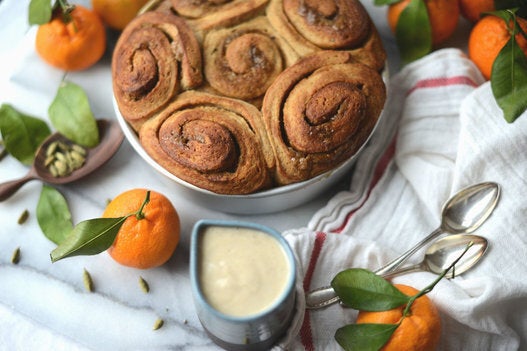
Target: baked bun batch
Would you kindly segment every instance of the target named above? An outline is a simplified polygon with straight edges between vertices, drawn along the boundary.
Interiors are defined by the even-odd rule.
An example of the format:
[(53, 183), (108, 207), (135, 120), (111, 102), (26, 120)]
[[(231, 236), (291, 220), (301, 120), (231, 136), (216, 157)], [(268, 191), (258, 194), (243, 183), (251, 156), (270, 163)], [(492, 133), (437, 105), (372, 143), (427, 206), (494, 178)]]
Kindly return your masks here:
[(367, 140), (378, 120), (386, 99), (386, 88), (381, 74), (387, 58), (379, 36), (367, 12), (358, 0), (217, 0), (213, 1), (163, 0), (154, 8), (136, 17), (122, 32), (116, 44), (112, 59), (112, 76), (114, 96), (120, 113), (138, 135), (142, 147), (159, 164), (180, 179), (204, 189), (221, 194), (248, 194), (309, 179), (335, 168), (354, 155)]

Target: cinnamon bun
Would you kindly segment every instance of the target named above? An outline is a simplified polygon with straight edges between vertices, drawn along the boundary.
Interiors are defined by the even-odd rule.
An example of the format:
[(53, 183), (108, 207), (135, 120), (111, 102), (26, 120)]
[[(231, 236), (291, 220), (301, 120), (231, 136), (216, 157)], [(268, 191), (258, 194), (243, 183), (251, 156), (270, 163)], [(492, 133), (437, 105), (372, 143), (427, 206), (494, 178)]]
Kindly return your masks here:
[(192, 0), (171, 0), (172, 7), (174, 12), (187, 20), (192, 27), (198, 32), (202, 32), (214, 28), (226, 27), (235, 25), (244, 21), (262, 12), (267, 4), (268, 0), (202, 0), (198, 1)]
[(263, 101), (262, 113), (276, 157), (276, 177), (278, 184), (286, 184), (306, 180), (336, 167), (356, 153), (365, 142), (372, 131), (383, 108), (386, 97), (385, 85), (381, 76), (377, 71), (357, 61), (352, 53), (344, 51), (321, 51), (299, 61), (284, 71), (268, 89)]
[(147, 12), (133, 20), (120, 35), (113, 53), (112, 64), (113, 92), (122, 115), (137, 132), (143, 123), (167, 105), (180, 91), (193, 88), (202, 84), (202, 58), (199, 44), (193, 33), (184, 20), (176, 16), (160, 12)]
[(146, 152), (160, 165), (179, 178), (198, 187), (222, 194), (247, 194), (272, 186), (270, 170), (274, 165), (273, 154), (266, 135), (260, 111), (252, 105), (242, 101), (194, 91), (189, 91), (181, 94), (166, 108), (158, 115), (145, 123), (139, 133), (140, 141)]
[(203, 43), (205, 79), (218, 94), (253, 102), (256, 106), (260, 104), (254, 100), (263, 96), (269, 86), (284, 69), (294, 63), (299, 58), (294, 51), (274, 30), (264, 16), (260, 16), (252, 20), (231, 28), (213, 30), (207, 34)]
[(364, 7), (359, 0), (329, 0), (325, 1), (311, 0), (271, 0), (267, 10), (267, 16), (270, 22), (277, 30), (301, 56), (309, 55), (321, 50), (358, 50), (359, 54), (354, 54), (359, 58), (365, 60), (362, 62), (379, 70), (383, 67), (386, 57), (381, 40), (375, 27)]

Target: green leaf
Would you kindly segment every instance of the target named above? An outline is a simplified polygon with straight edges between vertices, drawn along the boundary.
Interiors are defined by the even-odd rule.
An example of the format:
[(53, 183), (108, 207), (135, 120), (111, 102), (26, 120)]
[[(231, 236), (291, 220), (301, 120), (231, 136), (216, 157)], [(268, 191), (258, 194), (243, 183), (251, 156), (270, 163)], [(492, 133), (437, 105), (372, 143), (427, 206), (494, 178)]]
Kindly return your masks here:
[(507, 26), (510, 30), (509, 22), (514, 21), (514, 15), (517, 9), (502, 9), (504, 10), (500, 10), (488, 12), (484, 13), (487, 14), (493, 15), (499, 17), (504, 20), (507, 24)]
[(52, 16), (52, 5), (50, 0), (31, 0), (29, 6), (28, 17), (28, 21), (30, 25), (41, 25), (47, 23), (51, 20)]
[(51, 186), (44, 185), (41, 192), (36, 211), (38, 223), (45, 236), (57, 245), (64, 241), (67, 236), (73, 229), (72, 217), (66, 200), (60, 192)]
[(426, 55), (432, 50), (432, 35), (430, 21), (424, 0), (411, 0), (408, 6), (402, 11), (396, 26), (396, 40), (403, 62), (407, 63), (413, 61)]
[(389, 282), (383, 278), (366, 269), (358, 269), (354, 268), (339, 272), (332, 280), (331, 285), (344, 304), (354, 309), (368, 311), (382, 311), (391, 309), (408, 303), (410, 297), (402, 293)]
[(349, 351), (376, 351), (382, 348), (388, 341), (398, 326), (398, 324), (352, 324), (338, 329), (335, 334), (335, 339), (344, 350)]
[[(514, 122), (527, 108), (527, 58), (517, 43), (514, 34), (499, 53), (494, 62), (491, 75), (491, 88), (497, 103), (503, 111), (505, 120), (509, 123)], [(513, 29), (513, 34), (517, 33), (517, 29)]]
[(99, 142), (99, 135), (97, 123), (92, 113), (87, 96), (81, 87), (73, 83), (67, 82), (63, 82), (59, 88), (56, 96), (48, 110), (50, 119), (54, 127), (66, 137), (76, 143), (86, 147), (95, 147)]
[(403, 0), (374, 0), (374, 5), (379, 6), (385, 5), (389, 5), (397, 3)]
[(73, 230), (61, 244), (51, 252), (51, 261), (54, 262), (64, 258), (80, 255), (94, 255), (102, 252), (109, 248), (113, 243), (118, 232), (127, 217), (119, 217), (117, 218), (97, 218), (84, 221), (76, 225)]
[(497, 10), (501, 10), (517, 8), (518, 10), (517, 14), (521, 17), (525, 17), (527, 14), (527, 0), (494, 0), (495, 8)]
[(51, 132), (46, 122), (40, 119), (30, 116), (21, 113), (8, 104), (3, 104), (0, 108), (0, 130), (4, 143), (5, 148), (8, 153), (24, 164), (29, 165), (33, 162), (36, 151), (42, 142)]

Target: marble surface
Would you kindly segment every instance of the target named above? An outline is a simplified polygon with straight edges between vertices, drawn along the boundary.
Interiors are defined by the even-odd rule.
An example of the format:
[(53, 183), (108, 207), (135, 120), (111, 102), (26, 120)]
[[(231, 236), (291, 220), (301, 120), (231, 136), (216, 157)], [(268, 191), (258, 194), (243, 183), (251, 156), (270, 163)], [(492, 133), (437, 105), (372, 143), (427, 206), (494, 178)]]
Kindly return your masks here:
[[(93, 256), (71, 258), (52, 264), (48, 255), (55, 245), (43, 236), (36, 221), (35, 210), (42, 184), (38, 180), (28, 183), (12, 197), (0, 204), (0, 349), (111, 350), (218, 349), (206, 335), (198, 321), (191, 298), (188, 270), (190, 232), (195, 222), (203, 218), (248, 220), (271, 226), (280, 231), (305, 226), (316, 211), (340, 190), (347, 188), (349, 181), (347, 177), (325, 194), (302, 206), (273, 214), (236, 216), (199, 207), (184, 197), (183, 193), (169, 181), (152, 169), (135, 153), (126, 140), (110, 162), (91, 176), (75, 183), (58, 187), (68, 201), (74, 222), (100, 216), (108, 199), (127, 189), (141, 187), (159, 191), (167, 195), (179, 212), (181, 219), (181, 241), (172, 259), (162, 267), (149, 270), (138, 270), (119, 266), (105, 253)], [(88, 95), (94, 115), (98, 118), (115, 118), (111, 98), (110, 56), (116, 33), (109, 33), (109, 47), (103, 59), (93, 67), (85, 71), (66, 74), (43, 63), (33, 50), (36, 28), (27, 24), (28, 0), (3, 0), (0, 4), (0, 103), (8, 103), (23, 112), (47, 120), (47, 109), (61, 81), (66, 79), (82, 86)], [(389, 55), (390, 71), (396, 71), (399, 66), (395, 44), (385, 22), (385, 8), (374, 7), (373, 1), (365, 0), (364, 3), (378, 27)], [(29, 169), (8, 156), (0, 162), (0, 182), (24, 176)], [(90, 294), (83, 288), (82, 274), (84, 268), (90, 272), (94, 280), (95, 292)], [(21, 247), (21, 262), (17, 265), (10, 264), (11, 254), (16, 247)], [(152, 288), (149, 294), (143, 293), (138, 284), (139, 275), (146, 279)], [(26, 208), (30, 214), (28, 221), (22, 225), (17, 224), (18, 217)], [(152, 327), (157, 317), (166, 320), (162, 329), (153, 332)], [(74, 1), (89, 5), (89, 1)]]

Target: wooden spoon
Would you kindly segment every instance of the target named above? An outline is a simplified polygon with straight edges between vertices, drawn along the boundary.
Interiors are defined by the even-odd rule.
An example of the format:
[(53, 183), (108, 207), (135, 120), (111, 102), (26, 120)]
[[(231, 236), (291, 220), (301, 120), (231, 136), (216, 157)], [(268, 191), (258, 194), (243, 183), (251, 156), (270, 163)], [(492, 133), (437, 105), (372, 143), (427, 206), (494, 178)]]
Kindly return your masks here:
[(46, 155), (46, 150), (51, 143), (59, 140), (68, 141), (68, 139), (61, 134), (57, 132), (51, 135), (39, 146), (32, 166), (27, 174), (23, 177), (19, 179), (10, 181), (0, 184), (0, 201), (4, 201), (16, 192), (22, 185), (31, 180), (38, 179), (47, 183), (54, 184), (66, 184), (77, 180), (89, 174), (97, 169), (107, 162), (116, 152), (124, 139), (124, 135), (118, 123), (105, 120), (97, 120), (100, 138), (100, 142), (96, 147), (88, 149), (84, 165), (67, 176), (59, 177), (53, 176), (45, 165)]

